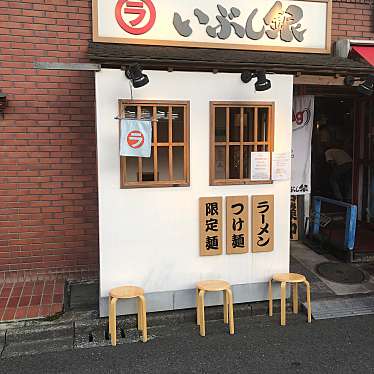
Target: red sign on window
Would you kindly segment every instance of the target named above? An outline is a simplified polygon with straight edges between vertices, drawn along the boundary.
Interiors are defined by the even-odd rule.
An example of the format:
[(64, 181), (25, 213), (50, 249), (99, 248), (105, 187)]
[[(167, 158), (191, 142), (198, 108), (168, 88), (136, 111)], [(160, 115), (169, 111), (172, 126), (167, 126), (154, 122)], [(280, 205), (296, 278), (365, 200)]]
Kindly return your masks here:
[(127, 139), (128, 145), (132, 148), (137, 149), (143, 146), (144, 142), (144, 136), (142, 132), (140, 131), (132, 131), (128, 134)]
[(140, 35), (144, 34), (150, 30), (153, 26), (155, 22), (156, 18), (156, 10), (154, 5), (151, 0), (140, 0), (136, 1), (132, 0), (118, 0), (115, 10), (116, 19), (121, 28), (127, 32), (133, 35)]

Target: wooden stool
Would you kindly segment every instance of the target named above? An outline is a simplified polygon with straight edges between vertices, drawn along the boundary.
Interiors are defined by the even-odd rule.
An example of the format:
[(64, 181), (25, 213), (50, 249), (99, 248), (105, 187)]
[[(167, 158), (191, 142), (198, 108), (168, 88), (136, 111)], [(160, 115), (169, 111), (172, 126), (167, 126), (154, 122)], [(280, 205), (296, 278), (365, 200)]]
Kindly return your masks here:
[(112, 346), (116, 346), (116, 304), (118, 299), (123, 299), (138, 298), (138, 330), (142, 331), (143, 335), (143, 342), (147, 342), (147, 332), (146, 309), (146, 303), (144, 295), (144, 291), (142, 288), (134, 286), (125, 286), (116, 288), (110, 290), (109, 295), (109, 333), (111, 336), (111, 342)]
[(311, 323), (311, 306), (310, 287), (309, 283), (303, 275), (292, 273), (286, 273), (284, 274), (275, 274), (269, 281), (269, 315), (272, 316), (273, 314), (272, 286), (272, 281), (281, 282), (281, 325), (284, 326), (286, 325), (286, 284), (289, 283), (293, 284), (293, 313), (296, 314), (298, 313), (298, 284), (303, 282), (306, 286), (307, 292), (308, 322)]
[(196, 295), (197, 317), (197, 323), (200, 327), (200, 335), (205, 337), (205, 319), (204, 302), (204, 298), (205, 292), (213, 292), (224, 291), (224, 323), (227, 324), (229, 323), (230, 334), (233, 335), (234, 333), (234, 327), (233, 304), (233, 298), (231, 289), (230, 284), (224, 281), (216, 280), (209, 280), (197, 283)]

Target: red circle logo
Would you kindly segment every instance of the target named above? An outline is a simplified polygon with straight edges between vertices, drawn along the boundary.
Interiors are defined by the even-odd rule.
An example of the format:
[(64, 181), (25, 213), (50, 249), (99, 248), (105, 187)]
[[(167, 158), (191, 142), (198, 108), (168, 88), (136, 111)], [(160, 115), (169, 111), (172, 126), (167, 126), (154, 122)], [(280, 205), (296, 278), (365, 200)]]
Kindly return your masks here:
[(154, 5), (151, 0), (118, 0), (115, 10), (116, 19), (121, 28), (128, 33), (135, 35), (140, 35), (144, 34), (150, 30), (153, 26), (155, 22), (156, 18), (156, 10)]
[(144, 142), (144, 136), (142, 132), (137, 130), (135, 130), (128, 133), (127, 140), (128, 145), (132, 148), (137, 149), (143, 146)]

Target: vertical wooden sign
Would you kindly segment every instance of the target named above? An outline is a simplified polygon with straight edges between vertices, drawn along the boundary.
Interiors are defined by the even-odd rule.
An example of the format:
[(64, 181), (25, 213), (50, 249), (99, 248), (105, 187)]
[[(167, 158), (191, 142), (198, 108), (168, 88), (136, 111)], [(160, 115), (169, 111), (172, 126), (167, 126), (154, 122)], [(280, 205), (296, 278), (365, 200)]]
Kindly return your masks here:
[(248, 196), (230, 196), (226, 198), (226, 254), (241, 254), (249, 252), (248, 237)]
[(254, 253), (261, 252), (270, 252), (274, 250), (274, 195), (258, 195), (256, 196), (252, 196), (252, 250)]
[(290, 212), (290, 240), (295, 241), (299, 240), (299, 236), (298, 217), (298, 207), (297, 196), (295, 195), (291, 195)]
[(207, 198), (199, 198), (200, 238), (200, 256), (210, 256), (221, 255), (223, 251), (222, 234), (222, 197), (211, 197)]

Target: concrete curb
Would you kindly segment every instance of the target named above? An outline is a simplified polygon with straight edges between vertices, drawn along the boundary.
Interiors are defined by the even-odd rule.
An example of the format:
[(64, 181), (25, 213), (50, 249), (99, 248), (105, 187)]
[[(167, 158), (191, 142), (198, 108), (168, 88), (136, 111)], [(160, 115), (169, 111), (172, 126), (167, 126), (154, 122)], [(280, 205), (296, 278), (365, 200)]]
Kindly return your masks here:
[[(39, 353), (105, 346), (110, 346), (108, 331), (108, 318), (99, 318), (97, 311), (87, 311), (85, 312), (68, 312), (59, 319), (54, 321), (42, 320), (37, 320), (0, 324), (0, 347), (1, 359)], [(196, 309), (188, 309), (166, 312), (149, 313), (147, 317), (150, 338), (169, 334), (176, 330), (196, 328)], [(137, 315), (117, 316), (117, 336), (119, 344), (128, 344), (142, 341), (137, 328)], [(263, 302), (254, 303), (236, 304), (234, 308), (235, 318), (268, 315), (268, 302)], [(205, 311), (206, 322), (223, 321), (223, 306), (207, 307)], [(279, 302), (274, 300), (274, 312), (279, 313)]]

